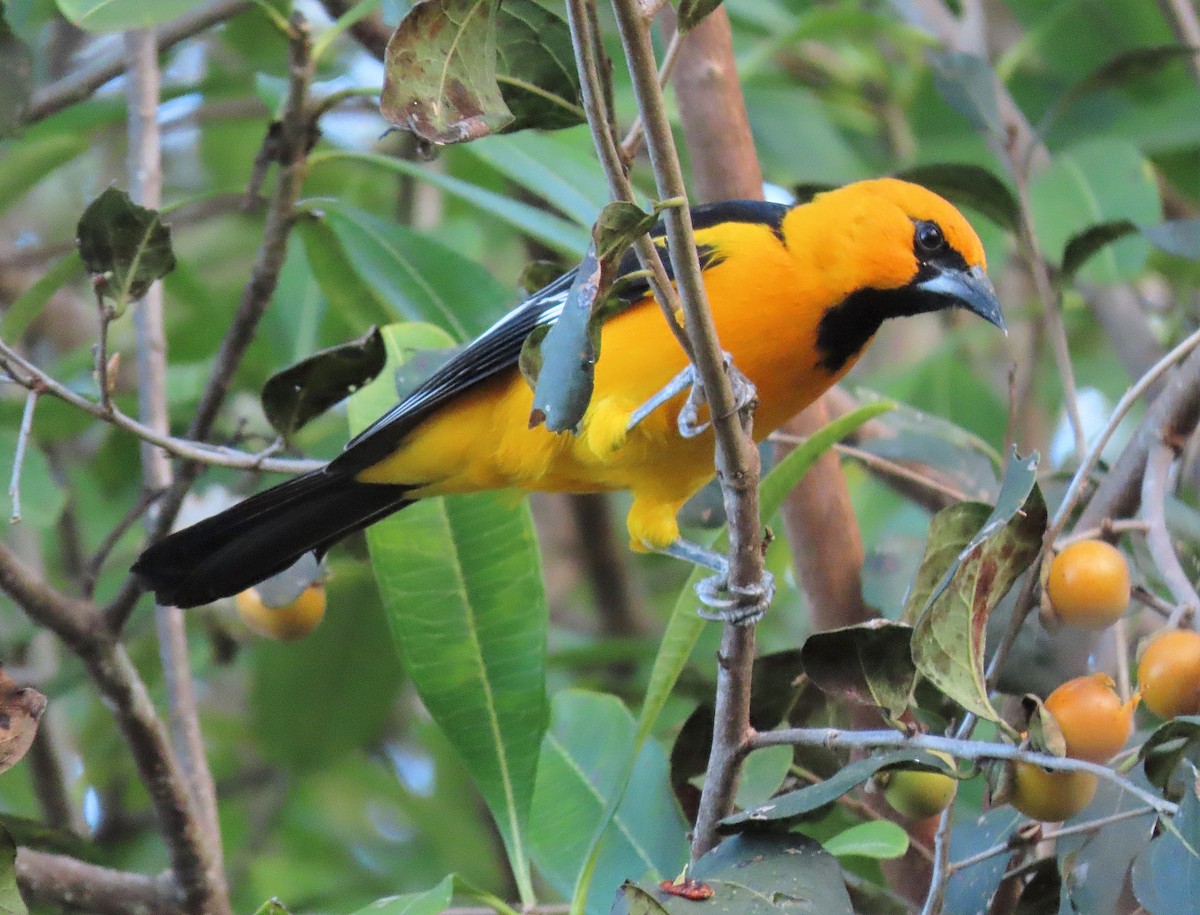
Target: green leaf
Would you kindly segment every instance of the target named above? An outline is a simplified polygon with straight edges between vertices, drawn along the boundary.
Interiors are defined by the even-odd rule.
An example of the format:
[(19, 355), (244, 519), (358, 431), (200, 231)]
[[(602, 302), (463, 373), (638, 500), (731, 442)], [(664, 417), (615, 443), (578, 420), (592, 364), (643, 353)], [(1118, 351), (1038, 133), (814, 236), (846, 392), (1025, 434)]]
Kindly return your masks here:
[(565, 20), (556, 12), (532, 0), (502, 0), (496, 19), (496, 78), (504, 101), (513, 116), (513, 121), (504, 127), (505, 133), (527, 129), (554, 130), (585, 123), (586, 117), (581, 104), (579, 84), (569, 28)]
[(123, 31), (140, 28), (149, 28), (171, 20), (195, 8), (195, 0), (109, 0), (55, 0), (63, 15), (78, 27), (95, 33)]
[(297, 774), (315, 772), (361, 747), (379, 742), (404, 679), (368, 569), (360, 561), (334, 559), (333, 572), (326, 584), (327, 612), (318, 627), (303, 640), (285, 643), (255, 638), (247, 649), (249, 706), (253, 734), (263, 756)]
[[(554, 209), (581, 225), (592, 225), (609, 199), (607, 183), (596, 167), (595, 153), (588, 135), (581, 131), (551, 133), (526, 131), (521, 133), (489, 137), (463, 148), (465, 155), (476, 158), (534, 195), (552, 205)], [(548, 279), (553, 279), (564, 271), (559, 269)], [(542, 282), (529, 289), (533, 291), (544, 286)]]
[(931, 65), (934, 86), (946, 102), (976, 128), (997, 135), (1003, 132), (996, 95), (996, 75), (987, 61), (975, 55), (958, 51), (930, 51), (927, 56)]
[[(1005, 855), (994, 855), (978, 861), (967, 867), (953, 869), (948, 877), (944, 911), (949, 913), (986, 911), (1008, 868), (1009, 860)], [(1018, 811), (1006, 805), (986, 812), (973, 818), (957, 818), (950, 836), (950, 861), (955, 862), (963, 861), (1007, 840), (1014, 830), (1025, 819)]]
[(612, 911), (613, 915), (693, 915), (698, 911), (742, 915), (778, 915), (803, 911), (825, 915), (851, 915), (852, 909), (842, 871), (836, 860), (814, 840), (802, 835), (739, 835), (725, 841), (701, 858), (689, 872), (688, 877), (712, 892), (711, 897), (700, 901), (670, 893), (658, 885), (625, 884)]
[(352, 915), (438, 915), (451, 905), (456, 879), (453, 875), (448, 875), (437, 886), (425, 891), (382, 898), (356, 911)]
[[(772, 730), (785, 720), (800, 699), (806, 683), (798, 649), (790, 649), (760, 656), (754, 660), (751, 684), (750, 724), (756, 731)], [(699, 704), (681, 727), (672, 747), (670, 757), (672, 788), (687, 811), (693, 812), (699, 797), (691, 780), (704, 774), (707, 768), (713, 736), (714, 706), (710, 700)], [(754, 806), (756, 801), (765, 801), (782, 783), (782, 773), (760, 798), (739, 801), (738, 807)], [(753, 765), (768, 767), (764, 777), (769, 781), (771, 769), (764, 761), (771, 757), (763, 750), (751, 755), (750, 760), (760, 757)], [(785, 774), (792, 758), (790, 749), (781, 771)]]
[(721, 0), (680, 0), (678, 7), (678, 20), (679, 28), (684, 32), (689, 31), (696, 26), (720, 6)]
[[(786, 746), (774, 746), (755, 750), (746, 757), (740, 772), (734, 806), (738, 808), (756, 807), (767, 802), (779, 789), (790, 772), (794, 756), (793, 748)], [(711, 729), (709, 742), (711, 745)]]
[(169, 228), (163, 224), (159, 213), (134, 204), (125, 192), (110, 186), (86, 208), (77, 225), (77, 239), (80, 256), (96, 287), (105, 297), (113, 299), (119, 309), (143, 296), (153, 282), (173, 270), (175, 266)]
[[(1151, 169), (1135, 145), (1126, 141), (1105, 138), (1080, 144), (1054, 155), (1050, 165), (1036, 176), (1030, 184), (1030, 208), (1037, 236), (1045, 256), (1054, 263), (1065, 264), (1068, 244), (1089, 227), (1126, 220), (1136, 225), (1152, 225), (1161, 221), (1161, 207), (1157, 186)], [(1132, 279), (1142, 270), (1148, 249), (1146, 240), (1131, 238), (1104, 249), (1103, 257), (1095, 258), (1079, 271), (1080, 278), (1090, 282), (1109, 283)]]
[[(547, 609), (536, 540), (528, 506), (501, 492), (423, 500), (369, 528), (367, 535), (372, 563), (396, 644), (425, 707), (460, 753), (495, 819), (523, 898), (531, 896), (526, 829), (541, 743), (546, 726), (545, 672)], [(391, 371), (386, 371), (349, 401), (351, 432), (358, 433), (396, 403)], [(403, 364), (407, 350), (445, 347), (450, 338), (431, 326), (412, 324), (383, 328), (391, 367)]]
[(327, 348), (271, 376), (264, 385), (261, 395), (264, 412), (274, 428), (286, 439), (312, 419), (346, 398), (378, 375), (387, 360), (382, 336), (377, 327), (372, 327), (365, 335), (358, 339)]
[(1196, 49), (1176, 44), (1166, 44), (1149, 47), (1139, 47), (1120, 52), (1100, 65), (1069, 88), (1047, 113), (1039, 125), (1038, 132), (1044, 135), (1051, 123), (1082, 98), (1106, 89), (1119, 88), (1132, 81), (1156, 73), (1172, 63), (1187, 59), (1197, 53)]
[(827, 779), (774, 798), (762, 805), (725, 818), (720, 823), (719, 828), (722, 833), (737, 832), (766, 824), (787, 824), (818, 815), (845, 794), (863, 784), (878, 772), (894, 769), (929, 771), (956, 777), (958, 772), (942, 758), (924, 750), (895, 750), (881, 755), (868, 757), (852, 762)]
[(397, 317), (436, 324), (460, 340), (470, 339), (491, 325), (511, 299), (511, 293), (484, 268), (451, 248), (410, 229), (351, 206), (324, 204), (326, 223), (333, 232), (358, 278), (369, 287), (375, 300), (384, 303), (393, 320)]
[(266, 901), (256, 910), (255, 915), (290, 915), (289, 911), (279, 899), (275, 898), (271, 898)]
[(1200, 716), (1181, 716), (1170, 720), (1156, 728), (1139, 750), (1139, 758), (1143, 763), (1146, 775), (1151, 784), (1165, 791), (1180, 763), (1186, 758), (1193, 758), (1200, 749)]
[(917, 673), (911, 654), (912, 628), (905, 624), (879, 619), (857, 625), (811, 634), (803, 645), (801, 657), (805, 672), (814, 684), (829, 695), (884, 709), (893, 720), (897, 720), (911, 702)]
[[(1047, 517), (1042, 495), (1033, 483), (1037, 456), (1023, 461), (1013, 454), (995, 507), (972, 536), (972, 530), (986, 509), (974, 503), (961, 503), (938, 513), (931, 525), (925, 556), (904, 615), (909, 619), (920, 608), (912, 636), (912, 655), (919, 672), (942, 692), (968, 710), (992, 721), (999, 719), (989, 700), (984, 675), (986, 618), (1039, 551)], [(936, 587), (929, 584), (939, 576)]]
[[(45, 456), (37, 445), (36, 434), (28, 443), (20, 481), (21, 505), (21, 523), (39, 531), (48, 531), (56, 524), (66, 502), (65, 494), (60, 483), (56, 481)], [(16, 451), (18, 428), (0, 428), (0, 455), (6, 456), (6, 475), (11, 468), (11, 459)], [(35, 417), (35, 433), (39, 427), (37, 422), (40, 412)], [(39, 411), (43, 408), (39, 400)]]
[(6, 830), (0, 827), (0, 914), (5, 915), (28, 915), (28, 910), (21, 896), (16, 880), (15, 865), (17, 850), (15, 842)]
[(554, 250), (576, 257), (581, 257), (588, 244), (588, 235), (579, 226), (527, 204), (404, 159), (376, 154), (338, 151), (317, 154), (310, 157), (310, 168), (314, 168), (324, 162), (345, 158), (368, 163), (421, 180), (496, 217)]
[(504, 100), (496, 79), (496, 14), (500, 0), (421, 0), (407, 12), (387, 45), (380, 109), (390, 122), (432, 144), (445, 144), (469, 141), (496, 132), (513, 121), (513, 115)]
[(1152, 840), (1134, 862), (1131, 873), (1134, 893), (1139, 903), (1152, 915), (1171, 915), (1194, 910), (1196, 900), (1200, 898), (1200, 800), (1193, 770), (1192, 782), (1184, 793), (1179, 812), (1174, 819), (1174, 829), (1166, 830)]
[(645, 213), (633, 203), (613, 202), (604, 207), (592, 231), (592, 243), (577, 269), (560, 316), (537, 346), (540, 356), (522, 351), (522, 365), (538, 368), (530, 421), (531, 427), (542, 424), (551, 432), (577, 431), (590, 403), (594, 385), (595, 362), (600, 358), (601, 331), (604, 321), (622, 308), (622, 302), (611, 294), (618, 264), (631, 243), (654, 225), (657, 215)]
[(1105, 247), (1138, 231), (1137, 225), (1129, 220), (1117, 220), (1090, 226), (1067, 240), (1062, 257), (1060, 283), (1069, 284), (1086, 261)]
[[(1029, 500), (1036, 487), (1036, 472), (1039, 461), (1039, 455), (1034, 451), (1028, 458), (1020, 458), (1014, 448), (1001, 483), (1001, 489), (995, 505), (983, 523), (962, 549), (946, 571), (940, 582), (926, 598), (920, 612), (924, 613), (940, 597), (971, 553), (1000, 532), (1019, 514), (1029, 507)], [(916, 588), (910, 601), (909, 606), (915, 606)], [(1044, 504), (1041, 513), (1044, 522)]]
[(636, 758), (634, 773), (606, 830), (594, 875), (591, 911), (604, 912), (613, 893), (627, 876), (649, 874), (654, 881), (675, 876), (687, 861), (686, 827), (669, 788), (666, 757), (658, 743), (651, 741), (634, 751), (635, 720), (616, 697), (576, 690), (564, 690), (553, 698), (550, 727), (542, 743), (529, 827), (530, 844), (539, 872), (563, 895), (569, 898), (585, 859), (597, 820), (612, 798), (628, 759)]
[(823, 842), (825, 850), (836, 857), (858, 856), (882, 860), (896, 859), (907, 853), (909, 846), (909, 838), (907, 832), (897, 824), (888, 820), (876, 820), (855, 825)]
[(0, 338), (14, 340), (20, 337), (35, 318), (40, 314), (56, 291), (81, 272), (82, 264), (78, 251), (73, 251), (58, 260), (35, 282), (20, 295), (5, 312), (0, 320)]
[[(851, 915), (852, 910), (841, 870), (835, 859), (814, 840), (798, 835), (739, 835), (726, 840), (698, 860), (691, 871), (691, 876), (712, 886), (715, 891), (713, 899), (705, 905), (718, 909), (724, 899), (744, 901), (745, 905), (726, 906), (724, 911), (744, 913), (795, 911), (797, 902), (802, 900), (810, 911), (824, 915)], [(665, 904), (669, 912), (695, 912), (695, 903), (674, 897)]]
[(896, 173), (896, 177), (922, 185), (959, 205), (973, 208), (1000, 226), (1012, 232), (1018, 231), (1020, 223), (1020, 205), (1015, 195), (1005, 182), (983, 166), (965, 163), (941, 163), (915, 166)]
[(52, 134), (44, 137), (5, 141), (0, 145), (4, 166), (0, 171), (0, 211), (6, 210), (46, 176), (62, 165), (76, 158), (90, 147), (90, 138), (85, 134), (73, 132)]
[(8, 136), (17, 132), (28, 107), (32, 90), (32, 55), (28, 46), (13, 32), (4, 16), (4, 9), (0, 6), (0, 137)]
[[(694, 586), (707, 574), (706, 570), (696, 569), (680, 592), (660, 642), (639, 716), (634, 748), (638, 753), (649, 737), (705, 626), (705, 621), (697, 615)], [(760, 487), (760, 514), (768, 518), (777, 511), (786, 495), (826, 451), (870, 419), (888, 412), (892, 407), (891, 403), (879, 402), (862, 407), (835, 420), (814, 434), (790, 453), (764, 478)], [(599, 822), (590, 844), (588, 862), (594, 863), (607, 822), (617, 808), (611, 799)], [(630, 754), (622, 779), (614, 793), (614, 799), (620, 798), (633, 771), (635, 757)], [(586, 865), (572, 897), (586, 897), (590, 879)], [(712, 531), (711, 535), (718, 549), (727, 548), (726, 538), (717, 539), (718, 531)]]

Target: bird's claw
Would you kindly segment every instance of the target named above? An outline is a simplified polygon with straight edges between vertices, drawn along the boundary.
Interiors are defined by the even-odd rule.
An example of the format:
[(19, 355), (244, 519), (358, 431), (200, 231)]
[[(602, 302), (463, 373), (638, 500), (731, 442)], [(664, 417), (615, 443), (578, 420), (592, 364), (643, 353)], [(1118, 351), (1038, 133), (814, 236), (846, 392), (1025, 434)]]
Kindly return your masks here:
[[(661, 389), (631, 414), (626, 431), (632, 430), (658, 408), (683, 391), (688, 390), (688, 396), (677, 418), (677, 427), (683, 438), (694, 438), (708, 429), (712, 420), (700, 420), (700, 410), (709, 403), (704, 388), (697, 377), (693, 366), (689, 365), (675, 376)], [(757, 390), (748, 377), (737, 368), (728, 352), (723, 352), (723, 363), (730, 380), (736, 411), (751, 409), (757, 404)]]
[(725, 573), (714, 575), (697, 582), (695, 589), (700, 602), (716, 611), (711, 613), (701, 609), (697, 612), (705, 620), (723, 622), (740, 626), (748, 626), (757, 623), (764, 615), (775, 595), (775, 583), (773, 574), (764, 570), (760, 582), (746, 586), (731, 586)]

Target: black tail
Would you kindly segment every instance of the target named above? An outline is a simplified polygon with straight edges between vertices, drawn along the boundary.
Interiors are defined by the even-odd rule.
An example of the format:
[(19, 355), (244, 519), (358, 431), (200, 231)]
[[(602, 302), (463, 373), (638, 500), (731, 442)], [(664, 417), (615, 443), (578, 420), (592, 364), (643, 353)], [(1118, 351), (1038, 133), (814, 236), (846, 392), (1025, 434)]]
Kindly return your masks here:
[(411, 503), (405, 496), (406, 486), (360, 483), (345, 474), (324, 469), (311, 472), (255, 495), (214, 516), (167, 537), (145, 550), (132, 568), (155, 594), (160, 604), (189, 608), (237, 593), (285, 569), (310, 550), (322, 555), (334, 542)]

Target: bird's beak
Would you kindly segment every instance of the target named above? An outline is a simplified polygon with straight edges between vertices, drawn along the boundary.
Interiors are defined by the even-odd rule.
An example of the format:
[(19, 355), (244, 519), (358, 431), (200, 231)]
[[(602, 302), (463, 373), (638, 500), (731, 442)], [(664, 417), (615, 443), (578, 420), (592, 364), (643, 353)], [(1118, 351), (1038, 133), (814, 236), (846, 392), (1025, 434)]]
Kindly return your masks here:
[(979, 265), (965, 270), (950, 267), (940, 268), (935, 275), (917, 284), (919, 289), (927, 293), (952, 300), (946, 303), (966, 308), (1001, 329), (1007, 334), (1007, 329), (993, 284)]

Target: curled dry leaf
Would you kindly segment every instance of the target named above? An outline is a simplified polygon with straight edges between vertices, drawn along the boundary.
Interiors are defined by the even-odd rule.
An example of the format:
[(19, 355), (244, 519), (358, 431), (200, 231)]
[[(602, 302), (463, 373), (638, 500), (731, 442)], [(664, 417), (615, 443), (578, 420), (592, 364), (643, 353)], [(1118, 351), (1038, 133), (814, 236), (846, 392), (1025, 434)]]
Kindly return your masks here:
[(6, 771), (22, 759), (28, 751), (36, 735), (39, 724), (47, 705), (47, 698), (37, 690), (30, 687), (20, 687), (0, 669), (0, 773)]

